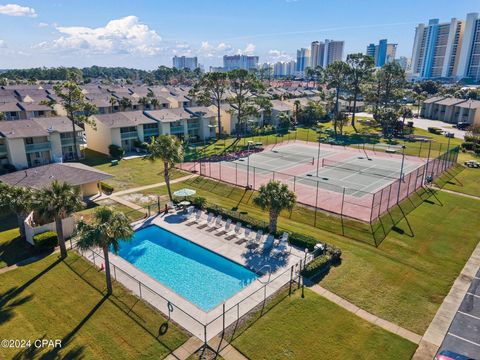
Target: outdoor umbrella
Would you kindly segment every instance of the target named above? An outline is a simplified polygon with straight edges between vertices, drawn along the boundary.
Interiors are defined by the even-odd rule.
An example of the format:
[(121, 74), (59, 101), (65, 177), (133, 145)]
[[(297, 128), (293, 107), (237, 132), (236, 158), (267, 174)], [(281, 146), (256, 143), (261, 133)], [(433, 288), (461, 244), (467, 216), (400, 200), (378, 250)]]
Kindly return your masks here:
[(177, 196), (181, 197), (182, 196), (186, 198), (188, 196), (194, 195), (196, 192), (197, 191), (190, 189), (184, 188), (174, 192), (174, 195)]

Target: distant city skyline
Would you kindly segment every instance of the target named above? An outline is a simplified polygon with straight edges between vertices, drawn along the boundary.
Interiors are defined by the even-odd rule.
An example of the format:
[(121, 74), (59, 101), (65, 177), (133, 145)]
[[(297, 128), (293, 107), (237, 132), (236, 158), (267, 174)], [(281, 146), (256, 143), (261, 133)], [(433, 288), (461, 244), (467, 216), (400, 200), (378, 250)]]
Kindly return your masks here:
[(296, 51), (301, 48), (310, 49), (312, 42), (330, 39), (344, 41), (343, 55), (356, 52), (365, 53), (366, 46), (377, 39), (387, 39), (391, 42), (397, 44), (396, 57), (411, 57), (416, 25), (437, 17), (442, 22), (449, 22), (451, 18), (465, 19), (467, 13), (480, 12), (480, 6), (476, 0), (450, 1), (444, 0), (408, 1), (387, 3), (376, 0), (365, 3), (356, 1), (272, 0), (255, 1), (250, 0), (234, 3), (217, 0), (194, 1), (186, 0), (179, 3), (145, 0), (134, 3), (124, 0), (114, 1), (57, 1), (53, 3), (37, 0), (24, 1), (17, 3), (5, 3), (0, 1), (0, 20), (4, 31), (0, 32), (0, 69), (50, 66), (121, 66), (152, 70), (160, 65), (172, 66), (172, 57), (177, 56), (198, 57), (198, 62), (206, 68), (223, 65), (223, 55), (254, 55), (259, 57), (259, 63), (297, 60)]

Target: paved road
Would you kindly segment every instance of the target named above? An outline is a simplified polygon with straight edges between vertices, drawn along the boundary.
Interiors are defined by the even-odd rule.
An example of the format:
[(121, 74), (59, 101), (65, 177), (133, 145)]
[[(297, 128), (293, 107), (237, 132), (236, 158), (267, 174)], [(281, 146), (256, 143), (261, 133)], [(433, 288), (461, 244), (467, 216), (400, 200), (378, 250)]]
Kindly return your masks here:
[[(443, 130), (454, 133), (455, 138), (463, 139), (465, 134), (465, 130), (459, 130), (455, 128), (452, 128), (452, 124), (447, 123), (437, 120), (433, 120), (421, 118), (415, 118), (411, 119), (408, 119), (408, 121), (413, 121), (415, 127), (426, 130), (430, 127), (437, 127)], [(361, 116), (372, 117), (372, 114), (362, 112), (357, 114), (357, 115)]]
[(440, 348), (439, 351), (446, 350), (452, 351), (475, 359), (480, 359), (480, 268), (476, 274), (451, 324)]

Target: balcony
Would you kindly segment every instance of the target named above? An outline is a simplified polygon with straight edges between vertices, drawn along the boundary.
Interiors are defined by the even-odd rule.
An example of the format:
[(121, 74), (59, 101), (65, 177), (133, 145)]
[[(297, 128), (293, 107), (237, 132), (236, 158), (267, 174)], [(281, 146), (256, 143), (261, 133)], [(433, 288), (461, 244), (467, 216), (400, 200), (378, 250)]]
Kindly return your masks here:
[(51, 147), (51, 143), (49, 142), (43, 142), (41, 143), (25, 144), (25, 149), (26, 153), (36, 152), (49, 151), (50, 151)]
[(147, 128), (145, 129), (144, 130), (144, 135), (145, 137), (152, 136), (158, 136), (159, 134), (159, 129), (157, 128)]
[(0, 144), (0, 154), (7, 154), (7, 149), (6, 145), (2, 144)]
[(191, 122), (193, 123), (188, 123), (188, 130), (196, 130), (200, 128), (200, 124), (197, 122)]
[(130, 132), (125, 132), (121, 133), (121, 139), (138, 139), (138, 135), (137, 131), (132, 131)]
[(184, 126), (182, 125), (180, 126), (171, 126), (170, 129), (170, 133), (173, 134), (184, 133)]
[[(74, 141), (73, 138), (61, 138), (61, 143), (62, 147), (68, 146), (72, 146), (74, 145)], [(83, 137), (77, 137), (77, 145), (82, 145), (86, 144), (86, 143)]]

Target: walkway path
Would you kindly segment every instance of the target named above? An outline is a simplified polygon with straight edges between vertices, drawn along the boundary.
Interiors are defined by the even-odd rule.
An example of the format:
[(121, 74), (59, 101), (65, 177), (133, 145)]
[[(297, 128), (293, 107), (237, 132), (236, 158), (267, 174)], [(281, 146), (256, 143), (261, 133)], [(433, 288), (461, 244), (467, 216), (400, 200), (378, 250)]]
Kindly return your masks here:
[(366, 311), (351, 303), (317, 284), (314, 284), (310, 289), (334, 303), (369, 322), (386, 330), (404, 338), (416, 344), (420, 343), (422, 337), (419, 335), (381, 318)]
[(438, 188), (434, 188), (440, 191), (452, 194), (469, 198), (480, 201), (480, 197), (478, 196), (462, 193), (451, 190)]
[[(163, 186), (167, 184), (164, 182), (160, 182), (162, 183), (157, 183), (128, 189), (121, 191), (115, 192), (115, 196), (119, 196), (131, 193), (137, 192)], [(185, 176), (171, 180), (170, 183), (172, 184), (184, 181), (199, 176), (195, 174), (191, 174), (186, 176)]]
[(476, 247), (471, 256), (460, 273), (429, 326), (427, 330), (422, 338), (418, 348), (412, 359), (416, 360), (425, 359), (432, 359), (441, 345), (444, 338), (455, 315), (480, 265), (480, 242)]
[(61, 252), (59, 251), (61, 250), (57, 247), (54, 251), (50, 252), (48, 252), (36, 255), (20, 261), (15, 264), (6, 267), (0, 268), (0, 274), (2, 274), (15, 269), (19, 267), (27, 265), (43, 258), (52, 254)]

